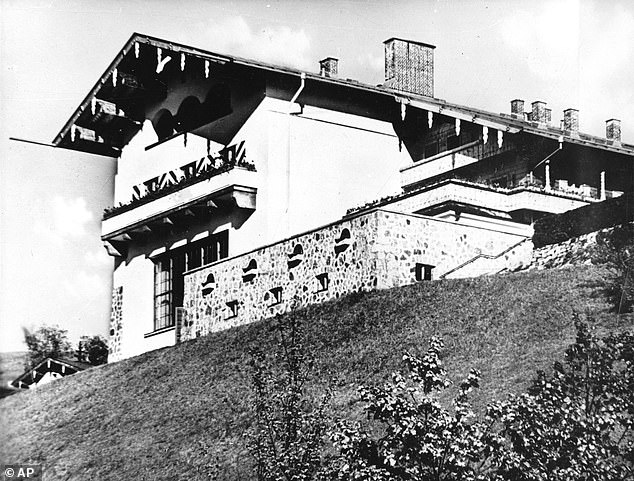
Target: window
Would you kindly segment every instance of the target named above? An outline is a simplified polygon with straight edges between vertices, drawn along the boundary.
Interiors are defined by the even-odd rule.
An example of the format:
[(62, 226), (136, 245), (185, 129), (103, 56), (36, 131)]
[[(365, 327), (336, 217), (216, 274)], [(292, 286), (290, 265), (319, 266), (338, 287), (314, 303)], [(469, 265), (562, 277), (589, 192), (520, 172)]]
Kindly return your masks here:
[(226, 319), (230, 319), (234, 318), (238, 316), (239, 306), (239, 301), (237, 300), (231, 300), (233, 301), (226, 302), (227, 308), (228, 306), (228, 311), (229, 311), (227, 316)]
[(425, 144), (424, 156), (425, 158), (429, 158), (437, 154), (438, 152), (438, 143), (435, 141), (426, 145)]
[(319, 291), (316, 292), (322, 292), (328, 290), (329, 284), (329, 278), (328, 273), (322, 273), (317, 275), (316, 276), (317, 280), (319, 281), (320, 287)]
[(228, 257), (228, 230), (212, 235), (195, 243), (172, 251), (160, 257), (155, 261), (154, 272), (154, 331), (174, 326), (176, 317), (176, 309), (183, 306), (184, 284), (183, 272)]
[(269, 293), (271, 294), (272, 302), (268, 305), (270, 306), (274, 306), (281, 303), (282, 301), (282, 287), (275, 287), (271, 289), (270, 288)]
[(447, 150), (452, 150), (460, 146), (459, 137), (455, 135), (451, 135), (447, 137)]
[(155, 285), (154, 308), (155, 315), (154, 324), (154, 331), (173, 326), (175, 317), (175, 306), (181, 306), (183, 294), (183, 286), (184, 254), (182, 252), (169, 256), (162, 257), (155, 264)]
[(420, 263), (416, 263), (415, 270), (415, 278), (417, 282), (432, 280), (432, 271), (435, 266), (427, 264)]

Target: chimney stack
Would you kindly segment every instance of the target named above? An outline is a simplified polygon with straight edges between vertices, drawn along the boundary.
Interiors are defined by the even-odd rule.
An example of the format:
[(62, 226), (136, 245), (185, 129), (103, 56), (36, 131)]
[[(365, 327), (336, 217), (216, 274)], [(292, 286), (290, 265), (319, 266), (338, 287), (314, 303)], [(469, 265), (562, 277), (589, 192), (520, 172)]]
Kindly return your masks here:
[(395, 38), (390, 38), (384, 42), (385, 60), (385, 86), (395, 89), (430, 97), (434, 96), (434, 52), (435, 46), (419, 42)]
[(523, 120), (524, 118), (524, 101), (520, 99), (516, 99), (511, 101), (511, 112), (512, 116)]
[(546, 103), (542, 101), (536, 101), (531, 104), (532, 108), (531, 116), (530, 120), (534, 122), (543, 123), (543, 124), (547, 123), (547, 114)]
[(324, 77), (338, 77), (338, 59), (333, 57), (327, 57), (319, 62), (320, 68), (320, 75)]
[(569, 108), (563, 111), (564, 118), (563, 119), (563, 129), (566, 133), (575, 134), (579, 133), (579, 112), (577, 109)]
[(617, 119), (611, 119), (606, 121), (606, 138), (614, 143), (619, 143), (620, 145), (621, 139), (621, 121)]

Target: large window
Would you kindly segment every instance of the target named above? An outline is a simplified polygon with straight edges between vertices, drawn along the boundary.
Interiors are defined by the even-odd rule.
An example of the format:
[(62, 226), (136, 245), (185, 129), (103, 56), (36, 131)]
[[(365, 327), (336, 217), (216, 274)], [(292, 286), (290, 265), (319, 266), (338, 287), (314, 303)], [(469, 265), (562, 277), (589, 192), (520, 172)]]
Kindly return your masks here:
[(154, 331), (174, 326), (176, 309), (182, 306), (184, 290), (183, 272), (228, 257), (228, 231), (224, 231), (178, 249), (171, 251), (155, 260), (154, 273)]

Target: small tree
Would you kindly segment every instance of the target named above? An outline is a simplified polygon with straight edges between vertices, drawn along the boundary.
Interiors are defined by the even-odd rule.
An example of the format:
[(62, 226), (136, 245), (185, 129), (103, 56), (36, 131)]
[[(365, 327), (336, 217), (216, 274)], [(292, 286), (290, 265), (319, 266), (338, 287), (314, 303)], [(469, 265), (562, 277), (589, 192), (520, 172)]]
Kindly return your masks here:
[(618, 313), (630, 312), (634, 306), (634, 224), (630, 223), (615, 227), (609, 232), (597, 234), (597, 248), (595, 254), (595, 261), (606, 265), (613, 272), (613, 277), (607, 282), (608, 292), (610, 302)]
[(327, 425), (326, 409), (331, 396), (331, 389), (327, 388), (319, 403), (312, 401), (307, 392), (307, 385), (312, 367), (312, 360), (306, 351), (300, 322), (294, 315), (276, 319), (272, 327), (278, 340), (279, 349), (274, 355), (273, 362), (257, 346), (251, 350), (251, 364), (254, 395), (253, 400), (255, 419), (249, 448), (255, 460), (257, 481), (296, 481), (312, 479), (317, 476), (321, 468), (321, 457)]
[(474, 422), (467, 397), (469, 391), (478, 386), (479, 374), (474, 370), (461, 385), (452, 411), (443, 408), (434, 394), (448, 387), (449, 383), (439, 358), (442, 342), (432, 338), (430, 349), (422, 359), (407, 354), (404, 359), (409, 371), (407, 376), (395, 374), (392, 381), (382, 388), (361, 389), (362, 398), (368, 401), (367, 414), (383, 426), (382, 436), (375, 437), (348, 423), (339, 423), (332, 436), (340, 451), (340, 457), (329, 478), (344, 481), (430, 480), (517, 481), (591, 481), (634, 480), (634, 335), (625, 333), (597, 339), (576, 316), (577, 340), (567, 349), (563, 363), (555, 363), (552, 374), (539, 373), (527, 393), (489, 404), (484, 420)]
[(93, 365), (99, 365), (107, 363), (109, 350), (107, 343), (99, 334), (94, 336), (81, 336), (75, 355), (78, 360), (84, 362), (88, 362)]
[(25, 364), (26, 369), (30, 369), (41, 362), (48, 357), (61, 358), (71, 356), (73, 352), (71, 345), (67, 337), (68, 331), (60, 328), (59, 326), (43, 326), (32, 332), (25, 328), (23, 329), (25, 340), (28, 350), (28, 355)]
[(372, 437), (355, 426), (341, 422), (332, 437), (335, 445), (339, 447), (342, 458), (332, 477), (339, 480), (467, 480), (484, 479), (480, 476), (488, 467), (487, 461), (499, 446), (500, 440), (490, 433), (490, 425), (473, 421), (473, 414), (467, 394), (479, 385), (479, 372), (474, 369), (460, 385), (451, 410), (444, 408), (439, 401), (437, 394), (451, 385), (439, 355), (443, 345), (440, 339), (432, 338), (427, 354), (421, 358), (407, 354), (403, 358), (408, 370), (407, 375), (394, 374), (392, 381), (381, 388), (361, 388), (361, 398), (369, 403), (366, 408), (368, 416), (382, 424), (385, 433), (379, 438)]
[(489, 406), (489, 415), (500, 420), (503, 426), (501, 433), (509, 442), (508, 449), (498, 451), (498, 479), (520, 481), (617, 480), (634, 479), (634, 337), (630, 334), (611, 335), (599, 340), (590, 333), (587, 326), (576, 319), (577, 335), (575, 343), (567, 349), (564, 363), (555, 363), (552, 376), (540, 371), (528, 393), (513, 397), (508, 402)]

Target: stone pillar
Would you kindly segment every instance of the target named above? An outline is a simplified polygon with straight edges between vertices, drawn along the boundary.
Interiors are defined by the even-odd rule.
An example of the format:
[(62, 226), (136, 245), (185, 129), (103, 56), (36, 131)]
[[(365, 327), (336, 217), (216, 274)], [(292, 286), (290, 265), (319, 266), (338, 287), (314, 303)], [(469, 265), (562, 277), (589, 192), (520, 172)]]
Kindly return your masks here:
[(545, 189), (550, 192), (551, 188), (550, 167), (550, 161), (546, 161), (545, 166)]
[(606, 198), (606, 192), (605, 175), (605, 171), (601, 171), (600, 176), (600, 191), (599, 196), (600, 200), (605, 200)]

